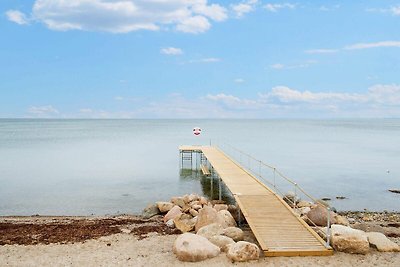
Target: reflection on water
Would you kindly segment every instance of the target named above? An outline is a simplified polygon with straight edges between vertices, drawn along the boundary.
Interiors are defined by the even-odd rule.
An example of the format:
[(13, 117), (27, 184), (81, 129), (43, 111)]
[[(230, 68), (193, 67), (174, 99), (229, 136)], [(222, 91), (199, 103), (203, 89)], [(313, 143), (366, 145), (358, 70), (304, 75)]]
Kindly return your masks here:
[(219, 189), (221, 185), (221, 200), (222, 200), (229, 204), (234, 204), (235, 201), (233, 196), (225, 185), (222, 181), (219, 187), (219, 179), (218, 175), (214, 172), (209, 176), (204, 176), (199, 168), (195, 169), (189, 168), (180, 168), (180, 179), (183, 181), (195, 181), (200, 183), (203, 195), (209, 198), (210, 200), (219, 199)]

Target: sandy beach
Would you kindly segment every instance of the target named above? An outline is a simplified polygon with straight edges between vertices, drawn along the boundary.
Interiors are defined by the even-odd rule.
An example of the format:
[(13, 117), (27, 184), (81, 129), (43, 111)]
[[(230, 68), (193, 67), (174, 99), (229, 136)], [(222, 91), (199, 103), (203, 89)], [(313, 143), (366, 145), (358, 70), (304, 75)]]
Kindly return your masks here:
[[(397, 266), (400, 261), (400, 253), (385, 253), (379, 252), (372, 248), (367, 255), (356, 255), (337, 252), (332, 256), (324, 257), (263, 257), (257, 261), (242, 263), (231, 263), (223, 252), (218, 257), (201, 262), (195, 263), (180, 262), (172, 252), (172, 247), (178, 233), (173, 229), (168, 228), (162, 222), (160, 215), (147, 220), (137, 216), (131, 216), (106, 217), (0, 217), (0, 266), (205, 266), (230, 266), (234, 265), (241, 266)], [(399, 214), (369, 213), (348, 213), (348, 218), (355, 218), (354, 223), (362, 224), (366, 227), (378, 227), (391, 232), (391, 240), (399, 244), (398, 225), (392, 220), (398, 220)], [(251, 232), (247, 231), (247, 238), (251, 239)], [(371, 217), (374, 221), (368, 221)]]

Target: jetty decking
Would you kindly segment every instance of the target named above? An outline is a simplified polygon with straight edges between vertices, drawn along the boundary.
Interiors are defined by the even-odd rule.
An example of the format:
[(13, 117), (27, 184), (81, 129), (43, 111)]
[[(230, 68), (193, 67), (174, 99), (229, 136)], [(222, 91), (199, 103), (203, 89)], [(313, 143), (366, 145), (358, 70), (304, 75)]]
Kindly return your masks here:
[(212, 146), (179, 146), (180, 153), (194, 152), (198, 152), (202, 153), (214, 170), (222, 180), (233, 195), (239, 206), (258, 242), (264, 252), (265, 256), (325, 256), (333, 254), (333, 249), (325, 247), (325, 242), (300, 218), (293, 211), (282, 198), (255, 177), (217, 148)]

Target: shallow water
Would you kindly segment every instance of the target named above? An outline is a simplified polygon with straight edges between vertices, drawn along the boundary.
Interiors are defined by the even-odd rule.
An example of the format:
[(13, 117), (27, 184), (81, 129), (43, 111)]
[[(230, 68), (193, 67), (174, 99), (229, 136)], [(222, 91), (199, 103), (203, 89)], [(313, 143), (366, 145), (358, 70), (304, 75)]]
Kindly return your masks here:
[[(274, 166), (316, 198), (329, 197), (333, 199), (332, 205), (341, 210), (400, 210), (400, 195), (391, 193), (386, 190), (400, 187), (400, 120), (263, 120), (18, 120), (0, 119), (0, 215), (30, 215), (34, 214), (65, 215), (97, 215), (139, 212), (149, 203), (159, 200), (166, 200), (173, 196), (192, 192), (209, 193), (208, 182), (197, 172), (180, 172), (178, 146), (184, 144), (231, 144), (261, 160)], [(201, 127), (203, 131), (199, 137), (192, 136), (192, 128), (196, 126)], [(282, 183), (282, 191), (295, 191), (292, 187)], [(228, 149), (230, 154), (240, 160), (239, 154)], [(262, 174), (268, 178), (273, 178), (265, 169)], [(250, 162), (252, 169), (257, 172), (257, 164)], [(336, 200), (335, 196), (346, 196), (346, 200)], [(248, 162), (243, 155), (242, 161), (246, 166)]]

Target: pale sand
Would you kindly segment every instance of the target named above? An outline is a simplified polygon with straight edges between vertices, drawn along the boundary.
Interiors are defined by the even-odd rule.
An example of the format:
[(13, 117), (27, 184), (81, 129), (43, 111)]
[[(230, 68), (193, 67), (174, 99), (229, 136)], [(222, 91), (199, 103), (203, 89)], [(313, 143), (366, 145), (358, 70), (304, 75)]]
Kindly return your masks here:
[(340, 267), (347, 266), (400, 266), (400, 253), (381, 253), (372, 249), (368, 255), (354, 255), (335, 252), (335, 256), (321, 257), (283, 257), (263, 258), (258, 261), (243, 263), (231, 263), (223, 252), (218, 257), (197, 263), (186, 263), (178, 261), (172, 251), (172, 245), (177, 236), (173, 235), (167, 236), (160, 236), (156, 234), (150, 234), (148, 238), (139, 240), (131, 234), (122, 233), (104, 237), (94, 240), (89, 240), (84, 243), (79, 243), (62, 245), (58, 244), (20, 246), (22, 245), (10, 245), (0, 246), (0, 266), (207, 266), (207, 267), (218, 266), (336, 266)]

